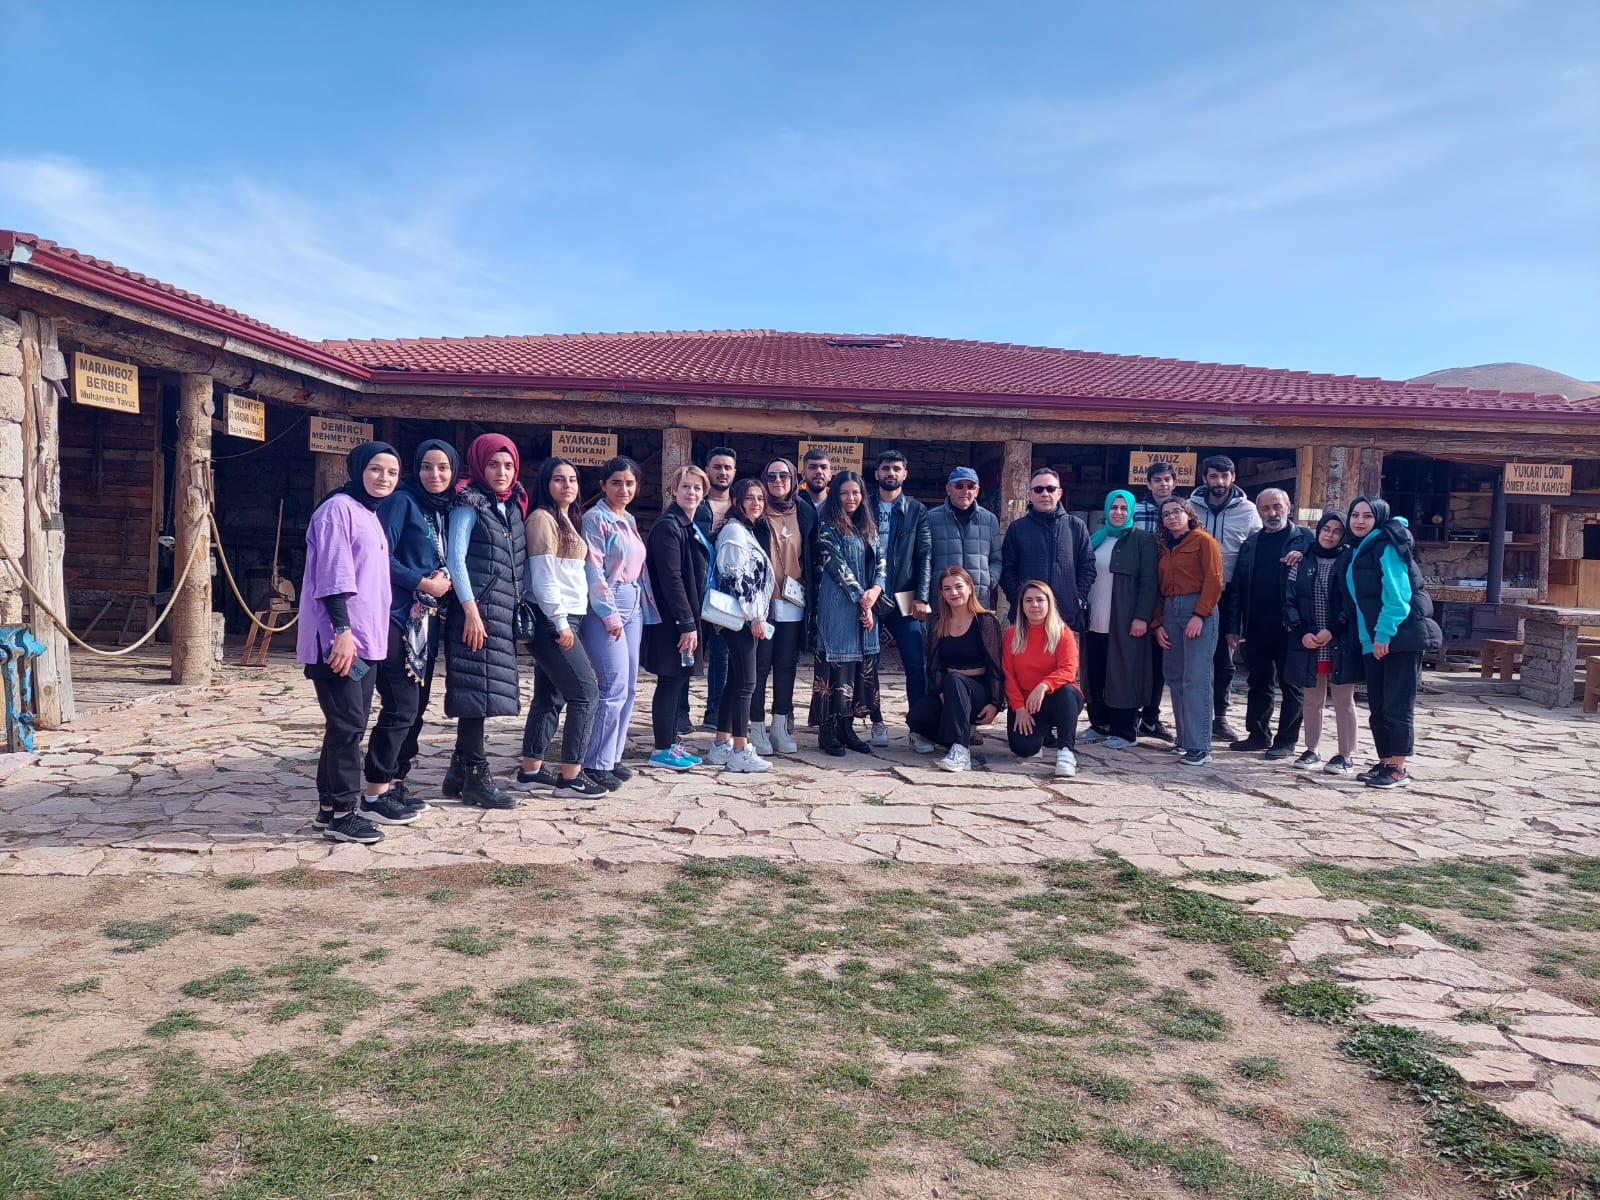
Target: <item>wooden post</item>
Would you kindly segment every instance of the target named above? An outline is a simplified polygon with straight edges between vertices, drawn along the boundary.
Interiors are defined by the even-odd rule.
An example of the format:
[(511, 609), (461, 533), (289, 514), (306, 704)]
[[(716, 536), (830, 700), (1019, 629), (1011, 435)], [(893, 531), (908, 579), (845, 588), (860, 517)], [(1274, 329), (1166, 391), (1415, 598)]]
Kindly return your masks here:
[(175, 497), (176, 552), (174, 558), (174, 583), (188, 563), (192, 563), (186, 581), (172, 612), (170, 632), (172, 681), (177, 684), (202, 685), (211, 682), (213, 653), (210, 530), (205, 518), (210, 494), (211, 442), (211, 419), (215, 411), (213, 379), (207, 374), (184, 374), (181, 378), (176, 452)]
[(1294, 508), (1291, 512), (1291, 517), (1298, 521), (1298, 510), (1318, 507), (1312, 497), (1313, 489), (1315, 447), (1308, 445), (1297, 448), (1297, 472), (1294, 499)]
[(1032, 442), (1020, 440), (1009, 440), (1004, 443), (1004, 458), (1002, 468), (1000, 494), (1000, 518), (1002, 529), (1026, 513), (1028, 506), (1028, 487), (1032, 470)]
[(1381, 494), (1384, 451), (1375, 447), (1366, 447), (1360, 451), (1359, 482), (1360, 490), (1359, 494), (1377, 496)]
[(1495, 480), (1492, 502), (1489, 552), (1485, 604), (1494, 605), (1500, 603), (1504, 574), (1504, 553), (1508, 512), (1506, 496), (1504, 489), (1504, 468)]
[(346, 457), (336, 454), (316, 453), (312, 455), (314, 462), (313, 487), (311, 502), (313, 509), (332, 492), (340, 488), (347, 482), (348, 472)]
[[(64, 619), (70, 618), (64, 584), (65, 529), (60, 505), (59, 398), (65, 378), (54, 322), (30, 312), (19, 313), (23, 365), (24, 533), (25, 571), (31, 587)], [(63, 633), (37, 604), (32, 609), (34, 634), (47, 648), (35, 664), (38, 725), (43, 728), (58, 728), (75, 718), (69, 643)]]
[(663, 494), (663, 507), (673, 499), (668, 490), (668, 483), (682, 467), (692, 465), (692, 432), (688, 428), (672, 426), (662, 429), (661, 482)]

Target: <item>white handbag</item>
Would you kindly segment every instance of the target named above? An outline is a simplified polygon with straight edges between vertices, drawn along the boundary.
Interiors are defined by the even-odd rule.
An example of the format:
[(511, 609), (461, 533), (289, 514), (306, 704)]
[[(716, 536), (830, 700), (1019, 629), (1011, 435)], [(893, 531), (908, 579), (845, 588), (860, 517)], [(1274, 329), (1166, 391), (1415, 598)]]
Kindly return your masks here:
[(714, 557), (706, 576), (701, 612), (701, 620), (726, 630), (738, 630), (743, 628), (746, 622), (738, 602), (731, 594), (718, 590), (715, 586), (716, 577)]

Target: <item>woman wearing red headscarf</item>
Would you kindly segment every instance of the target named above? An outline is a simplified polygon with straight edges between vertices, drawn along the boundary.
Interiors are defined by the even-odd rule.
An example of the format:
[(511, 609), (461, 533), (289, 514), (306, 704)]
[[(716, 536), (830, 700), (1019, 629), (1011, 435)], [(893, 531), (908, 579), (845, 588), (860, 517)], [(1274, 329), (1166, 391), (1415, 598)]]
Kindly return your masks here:
[(520, 709), (519, 675), (514, 636), (514, 619), (526, 557), (524, 523), (530, 502), (518, 478), (520, 462), (515, 444), (505, 435), (490, 433), (476, 437), (467, 450), (465, 471), (451, 512), (446, 557), (457, 600), (448, 612), (444, 640), (447, 662), (445, 714), (458, 720), (456, 749), (441, 791), (447, 797), (460, 797), (464, 803), (489, 808), (514, 808), (516, 800), (497, 786), (490, 772), (485, 745), (485, 722), (488, 717), (517, 715)]

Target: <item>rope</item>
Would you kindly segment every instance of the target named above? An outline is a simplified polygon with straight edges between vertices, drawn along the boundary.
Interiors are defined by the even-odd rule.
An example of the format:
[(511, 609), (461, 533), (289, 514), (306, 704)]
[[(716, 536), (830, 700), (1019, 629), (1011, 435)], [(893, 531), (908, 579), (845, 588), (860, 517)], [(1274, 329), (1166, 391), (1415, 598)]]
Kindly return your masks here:
[(298, 610), (287, 623), (280, 626), (273, 626), (265, 624), (255, 617), (250, 605), (241, 593), (232, 572), (222, 545), (220, 528), (209, 504), (206, 510), (213, 534), (213, 542), (225, 576), (232, 592), (251, 624), (269, 636), (292, 629), (298, 622), (301, 614)]

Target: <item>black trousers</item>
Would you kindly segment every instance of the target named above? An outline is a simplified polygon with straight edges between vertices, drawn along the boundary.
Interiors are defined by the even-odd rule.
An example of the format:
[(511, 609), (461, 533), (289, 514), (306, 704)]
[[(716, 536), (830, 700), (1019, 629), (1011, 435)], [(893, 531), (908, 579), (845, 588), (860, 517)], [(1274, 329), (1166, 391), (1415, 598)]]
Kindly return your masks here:
[(766, 696), (769, 677), (772, 683), (771, 713), (776, 716), (793, 716), (793, 695), (805, 626), (804, 620), (791, 622), (769, 622), (770, 637), (756, 644), (757, 657), (755, 685), (750, 712), (751, 720), (757, 723), (765, 722), (767, 714)]
[(581, 639), (577, 637), (576, 618), (568, 616), (574, 643), (564, 651), (557, 642), (558, 633), (553, 623), (539, 611), (533, 638), (528, 643), (535, 665), (533, 697), (525, 724), (521, 753), (526, 758), (544, 759), (565, 708), (565, 727), (562, 740), (561, 763), (581, 765), (599, 704), (599, 685)]
[(655, 750), (668, 750), (678, 739), (677, 728), (680, 714), (687, 714), (690, 707), (684, 693), (690, 676), (684, 675), (665, 676), (657, 675), (653, 694), (651, 717)]
[(1410, 756), (1414, 751), (1414, 714), (1416, 697), (1420, 681), (1422, 652), (1392, 652), (1381, 660), (1369, 654), (1363, 656), (1369, 708), (1369, 725), (1379, 759)]
[(320, 806), (342, 813), (355, 809), (362, 789), (362, 746), (376, 684), (377, 660), (364, 660), (369, 668), (360, 681), (337, 675), (323, 662), (306, 665), (304, 674), (312, 681), (318, 702), (325, 719), (325, 730), (319, 756), (316, 780)]
[(1084, 679), (1088, 694), (1089, 724), (1098, 731), (1131, 741), (1136, 740), (1139, 710), (1135, 708), (1114, 708), (1104, 702), (1108, 662), (1110, 635), (1086, 631), (1082, 639), (1084, 658)]
[(391, 625), (388, 656), (376, 669), (376, 690), (380, 699), (380, 711), (369, 740), (364, 766), (364, 778), (371, 784), (405, 780), (417, 755), (419, 734), (430, 698), (434, 669), (438, 654), (437, 628), (433, 630), (422, 683), (414, 681), (405, 670), (405, 638), (403, 632)]
[(1083, 706), (1083, 699), (1075, 686), (1065, 685), (1049, 693), (1034, 718), (1032, 733), (1024, 735), (1016, 730), (1016, 710), (1008, 710), (1008, 742), (1013, 755), (1024, 758), (1031, 757), (1042, 749), (1046, 738), (1053, 730), (1058, 746), (1075, 750), (1075, 731)]
[(1140, 713), (1139, 722), (1142, 727), (1153, 727), (1160, 724), (1161, 698), (1165, 684), (1163, 665), (1163, 651), (1152, 633), (1149, 637), (1153, 676), (1153, 689), (1151, 700)]
[(756, 684), (757, 662), (757, 641), (747, 625), (739, 630), (720, 629), (719, 635), (727, 651), (727, 676), (718, 708), (716, 725), (718, 733), (729, 733), (736, 738), (748, 738), (751, 719), (751, 706)]
[(941, 694), (929, 692), (911, 705), (907, 724), (913, 732), (940, 746), (968, 746), (976, 714), (986, 706), (1000, 702), (990, 692), (985, 678), (968, 676), (953, 672), (946, 672)]
[[(1284, 680), (1284, 668), (1288, 653), (1290, 635), (1281, 622), (1252, 623), (1245, 632), (1245, 657), (1249, 674), (1245, 721), (1247, 737), (1270, 741), (1275, 746), (1293, 746), (1298, 742), (1303, 724), (1303, 689)], [(1272, 712), (1276, 689), (1282, 693), (1276, 737), (1272, 731)]]
[(486, 742), (486, 719), (482, 717), (463, 717), (457, 719), (456, 751), (460, 758), (463, 768), (487, 763)]
[(1225, 592), (1217, 607), (1219, 618), (1219, 632), (1213, 662), (1213, 702), (1214, 720), (1221, 721), (1227, 716), (1230, 691), (1235, 675), (1233, 652), (1223, 631), (1228, 628), (1231, 615), (1229, 597)]

